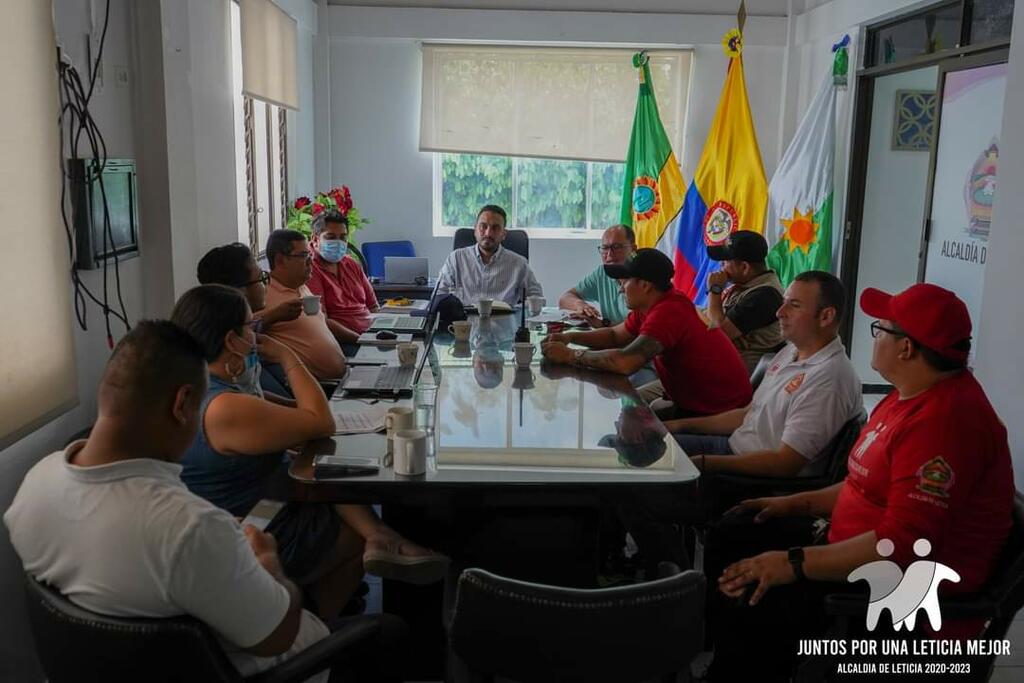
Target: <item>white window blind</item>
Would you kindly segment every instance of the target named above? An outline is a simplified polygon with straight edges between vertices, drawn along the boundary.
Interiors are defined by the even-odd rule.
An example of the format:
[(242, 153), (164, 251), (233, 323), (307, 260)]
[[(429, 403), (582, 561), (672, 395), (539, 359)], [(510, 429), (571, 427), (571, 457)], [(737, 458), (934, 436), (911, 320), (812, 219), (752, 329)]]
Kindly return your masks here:
[(297, 22), (270, 0), (241, 0), (241, 16), (243, 88), (244, 94), (268, 103), (296, 110), (298, 109), (297, 75)]
[(57, 76), (54, 62), (55, 48), (50, 4), (32, 0), (7, 0), (4, 4), (4, 19), (0, 24), (0, 87), (6, 96), (0, 114), (0, 237), (9, 248), (0, 251), (0, 291), (4, 292), (0, 310), (0, 450), (74, 404), (78, 396), (71, 319), (68, 249), (61, 219), (57, 190), (61, 184)]
[[(638, 74), (631, 61), (636, 50), (618, 49), (424, 44), (420, 144), (420, 150), (621, 162), (626, 157), (637, 98)], [(684, 126), (691, 56), (688, 50), (651, 51), (650, 66), (662, 121), (675, 149), (679, 152)]]

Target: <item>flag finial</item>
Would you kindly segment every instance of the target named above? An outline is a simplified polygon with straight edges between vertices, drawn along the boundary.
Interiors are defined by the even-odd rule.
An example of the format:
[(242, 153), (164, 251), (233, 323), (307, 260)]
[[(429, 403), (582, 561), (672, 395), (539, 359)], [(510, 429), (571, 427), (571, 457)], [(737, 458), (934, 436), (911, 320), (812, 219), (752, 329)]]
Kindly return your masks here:
[(747, 14), (744, 0), (741, 0), (739, 8), (737, 14), (737, 25), (739, 32), (743, 33), (746, 18)]

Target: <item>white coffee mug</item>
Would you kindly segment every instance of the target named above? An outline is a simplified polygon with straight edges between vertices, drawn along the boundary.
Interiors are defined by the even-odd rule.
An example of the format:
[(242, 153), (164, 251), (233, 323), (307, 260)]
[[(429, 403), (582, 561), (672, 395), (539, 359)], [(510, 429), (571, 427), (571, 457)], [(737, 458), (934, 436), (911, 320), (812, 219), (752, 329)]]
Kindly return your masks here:
[(418, 345), (408, 342), (406, 343), (401, 343), (397, 345), (397, 352), (400, 365), (404, 367), (411, 367), (415, 365), (418, 355)]
[(412, 407), (404, 406), (396, 406), (388, 409), (385, 418), (385, 424), (387, 439), (387, 450), (389, 453), (393, 452), (393, 441), (395, 433), (403, 430), (412, 429), (415, 425), (415, 415)]
[(320, 309), (320, 301), (321, 297), (317, 295), (308, 295), (301, 298), (303, 309), (306, 315), (316, 315)]
[(396, 432), (394, 436), (394, 452), (393, 467), (396, 474), (407, 476), (423, 475), (426, 471), (427, 438), (425, 431), (418, 429), (404, 429)]
[(472, 323), (467, 320), (462, 320), (458, 321), (455, 321), (449, 325), (448, 330), (457, 342), (464, 342), (468, 341), (471, 333)]
[(536, 316), (540, 314), (546, 304), (546, 299), (542, 296), (529, 296), (527, 299), (528, 311), (530, 316)]
[(487, 298), (480, 298), (477, 303), (477, 310), (480, 317), (489, 317), (492, 311), (493, 299)]
[(532, 342), (518, 342), (514, 344), (515, 360), (517, 366), (521, 368), (527, 367), (532, 363), (536, 348)]

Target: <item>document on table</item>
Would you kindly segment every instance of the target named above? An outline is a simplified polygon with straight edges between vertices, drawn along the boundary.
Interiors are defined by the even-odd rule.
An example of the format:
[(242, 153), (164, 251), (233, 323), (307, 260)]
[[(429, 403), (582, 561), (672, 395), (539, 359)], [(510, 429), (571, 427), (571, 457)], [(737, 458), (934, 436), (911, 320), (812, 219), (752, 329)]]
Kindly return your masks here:
[(364, 434), (378, 432), (384, 430), (387, 406), (375, 406), (366, 410), (354, 411), (337, 411), (333, 413), (336, 425), (335, 434)]

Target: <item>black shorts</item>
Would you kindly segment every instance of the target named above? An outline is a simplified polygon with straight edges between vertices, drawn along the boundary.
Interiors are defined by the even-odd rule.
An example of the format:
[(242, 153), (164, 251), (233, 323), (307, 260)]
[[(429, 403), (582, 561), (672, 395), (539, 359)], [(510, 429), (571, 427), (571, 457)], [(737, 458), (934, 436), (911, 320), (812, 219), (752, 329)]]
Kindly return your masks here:
[(294, 580), (301, 580), (311, 574), (332, 551), (337, 542), (342, 522), (334, 506), (326, 503), (305, 503), (291, 502), (282, 508), (267, 527), (266, 532), (272, 534), (277, 542), (279, 556), (286, 574)]

